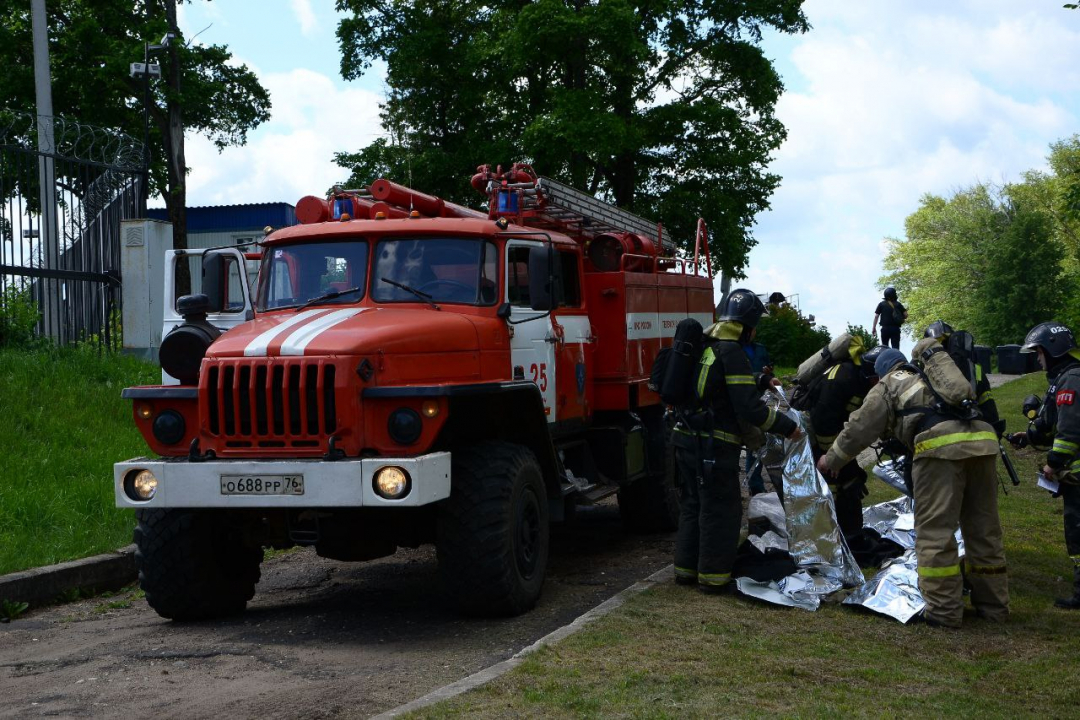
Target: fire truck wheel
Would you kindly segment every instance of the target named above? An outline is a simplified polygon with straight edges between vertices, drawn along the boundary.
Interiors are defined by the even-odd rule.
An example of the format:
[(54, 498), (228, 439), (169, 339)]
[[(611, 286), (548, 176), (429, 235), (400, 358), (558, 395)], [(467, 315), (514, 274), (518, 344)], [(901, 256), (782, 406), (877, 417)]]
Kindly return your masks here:
[(238, 529), (229, 526), (227, 514), (188, 510), (143, 510), (136, 513), (138, 523), (134, 535), (136, 547), (135, 557), (141, 587), (150, 606), (162, 617), (179, 621), (215, 618), (242, 612), (251, 598), (260, 576), (261, 548), (244, 545)]
[(531, 609), (540, 595), (549, 555), (549, 510), (540, 466), (534, 454), (524, 446), (502, 442), (485, 442), (452, 454), (452, 493), (441, 509), (438, 524), (437, 549), (438, 562), (443, 588), (461, 613), (472, 615), (497, 616), (516, 615)]
[(624, 526), (630, 531), (639, 533), (668, 532), (677, 529), (679, 514), (679, 503), (676, 476), (677, 471), (672, 447), (659, 435), (661, 445), (654, 450), (664, 459), (663, 468), (655, 468), (649, 475), (621, 488), (618, 493), (618, 504)]

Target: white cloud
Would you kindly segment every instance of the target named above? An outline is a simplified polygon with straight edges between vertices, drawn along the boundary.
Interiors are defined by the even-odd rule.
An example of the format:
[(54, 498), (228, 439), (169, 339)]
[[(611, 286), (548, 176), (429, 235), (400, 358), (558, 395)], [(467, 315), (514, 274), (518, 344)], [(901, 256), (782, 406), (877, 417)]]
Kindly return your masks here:
[(333, 152), (352, 151), (367, 145), (383, 132), (378, 117), (379, 96), (369, 91), (349, 87), (341, 88), (328, 76), (310, 70), (299, 69), (286, 73), (259, 76), (271, 96), (273, 119), (251, 134), (247, 146), (227, 148), (221, 155), (210, 142), (200, 136), (189, 136), (186, 144), (188, 164), (191, 168), (188, 183), (188, 202), (189, 206), (283, 201), (293, 203), (307, 194), (320, 195), (335, 182), (342, 180), (349, 174), (332, 161)]
[(300, 26), (301, 34), (309, 38), (318, 28), (316, 17), (311, 5), (311, 0), (290, 0), (292, 9)]
[(1024, 170), (1043, 166), (1049, 142), (1075, 132), (1078, 104), (1074, 90), (1080, 83), (1073, 59), (1080, 42), (1080, 15), (1051, 7), (1023, 12), (1013, 4), (989, 2), (954, 4), (911, 2), (895, 8), (822, 0), (805, 5), (814, 29), (794, 42), (777, 43), (791, 51), (781, 64), (796, 69), (776, 110), (790, 133), (770, 169), (785, 178), (754, 232), (760, 243), (752, 252), (746, 284), (760, 292), (799, 293), (803, 312), (814, 314), (835, 333), (851, 322), (869, 327), (879, 295), (875, 285), (884, 255), (881, 237), (903, 235), (903, 219), (917, 208), (920, 196), (928, 192), (945, 194), (978, 181), (1012, 181)]

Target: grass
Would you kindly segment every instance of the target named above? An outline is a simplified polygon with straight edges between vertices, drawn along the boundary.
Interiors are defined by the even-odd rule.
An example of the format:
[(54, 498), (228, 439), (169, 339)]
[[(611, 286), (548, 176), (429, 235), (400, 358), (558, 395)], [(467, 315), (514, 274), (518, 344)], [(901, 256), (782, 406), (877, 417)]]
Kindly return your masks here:
[[(834, 716), (1064, 717), (1076, 715), (1075, 669), (1080, 661), (1080, 614), (1052, 609), (1052, 598), (1071, 592), (1071, 569), (1062, 538), (1061, 502), (1035, 487), (1034, 474), (1044, 454), (1029, 450), (1012, 452), (1024, 484), (999, 498), (1009, 564), (1012, 617), (1006, 625), (992, 625), (968, 616), (961, 632), (942, 631), (914, 623), (906, 627), (888, 618), (829, 603), (813, 614), (732, 597), (709, 597), (669, 583), (645, 592), (576, 635), (534, 654), (512, 672), (483, 687), (413, 714), (426, 717), (535, 717)], [(1012, 431), (1025, 427), (1018, 408), (1024, 395), (1045, 391), (1043, 375), (1026, 375), (994, 392)], [(868, 503), (893, 498), (896, 492), (874, 480)]]
[(21, 570), (110, 551), (130, 543), (134, 519), (131, 512), (115, 509), (112, 488), (112, 463), (148, 452), (132, 420), (130, 402), (120, 399), (121, 389), (129, 385), (159, 383), (159, 369), (128, 356), (100, 355), (91, 348), (66, 348), (30, 352), (0, 348), (0, 435), (5, 450), (0, 454), (0, 575)]

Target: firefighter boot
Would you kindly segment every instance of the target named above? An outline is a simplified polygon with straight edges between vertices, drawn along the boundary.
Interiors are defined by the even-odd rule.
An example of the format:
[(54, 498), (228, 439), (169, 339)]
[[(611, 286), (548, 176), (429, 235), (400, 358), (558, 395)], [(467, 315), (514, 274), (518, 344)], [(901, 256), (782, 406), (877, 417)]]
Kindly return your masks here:
[(1080, 558), (1073, 558), (1075, 564), (1074, 571), (1074, 592), (1071, 597), (1055, 599), (1054, 606), (1060, 609), (1073, 610), (1080, 610)]

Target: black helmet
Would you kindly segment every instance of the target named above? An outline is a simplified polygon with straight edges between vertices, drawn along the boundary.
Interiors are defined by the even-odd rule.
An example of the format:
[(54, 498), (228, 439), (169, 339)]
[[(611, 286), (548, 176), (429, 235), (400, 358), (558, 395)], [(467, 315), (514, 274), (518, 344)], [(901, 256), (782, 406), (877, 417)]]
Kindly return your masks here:
[(878, 345), (863, 353), (861, 357), (861, 368), (864, 375), (868, 377), (876, 377), (875, 363), (879, 355), (885, 348), (885, 346)]
[(1035, 352), (1037, 347), (1041, 347), (1051, 358), (1058, 358), (1077, 347), (1073, 334), (1067, 327), (1056, 322), (1046, 322), (1036, 326), (1028, 333), (1020, 350), (1023, 354)]
[(766, 310), (763, 304), (756, 294), (747, 289), (734, 289), (723, 299), (718, 307), (718, 322), (732, 321), (738, 322), (746, 327), (754, 328)]
[(947, 323), (942, 320), (937, 320), (928, 326), (924, 333), (924, 338), (946, 338), (953, 333), (953, 328)]
[(884, 288), (884, 300), (897, 300), (897, 292), (895, 288), (891, 286)]

